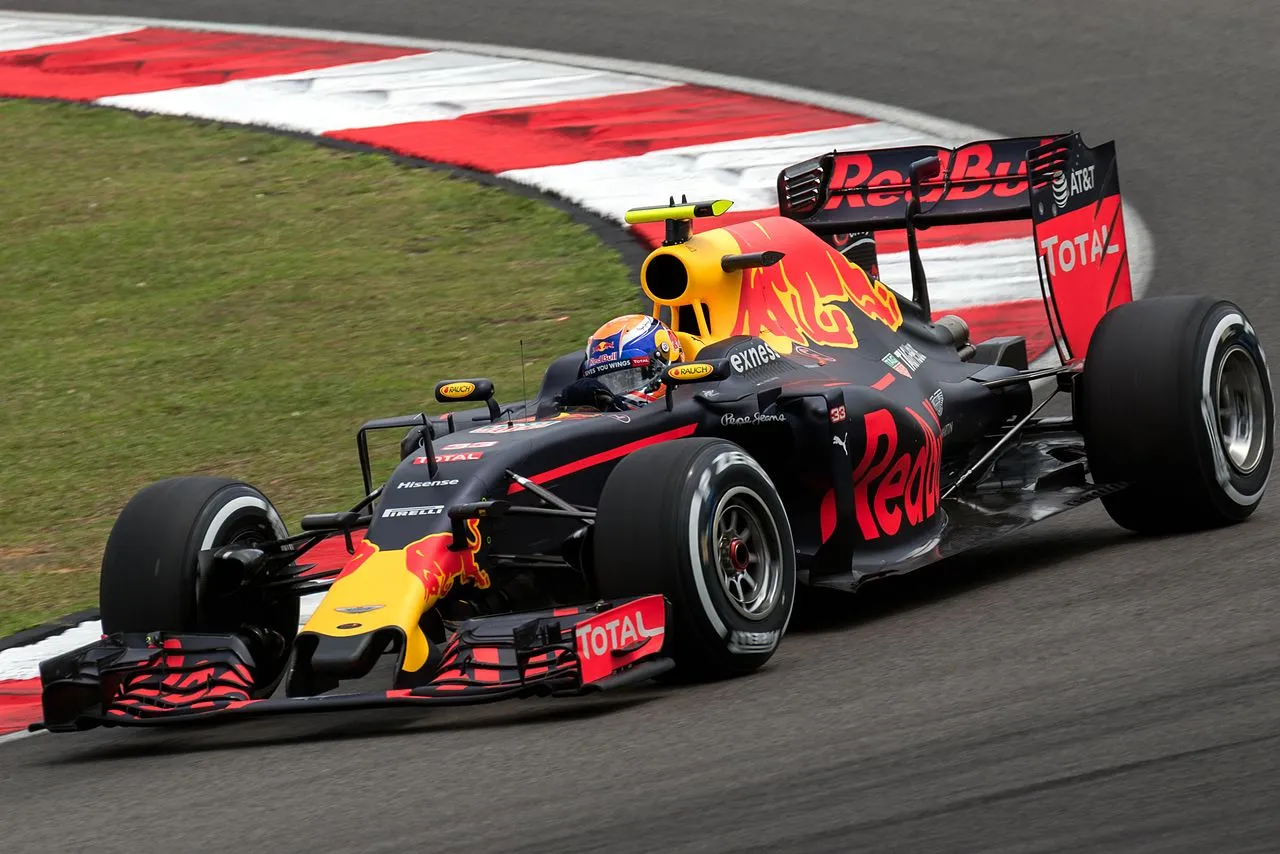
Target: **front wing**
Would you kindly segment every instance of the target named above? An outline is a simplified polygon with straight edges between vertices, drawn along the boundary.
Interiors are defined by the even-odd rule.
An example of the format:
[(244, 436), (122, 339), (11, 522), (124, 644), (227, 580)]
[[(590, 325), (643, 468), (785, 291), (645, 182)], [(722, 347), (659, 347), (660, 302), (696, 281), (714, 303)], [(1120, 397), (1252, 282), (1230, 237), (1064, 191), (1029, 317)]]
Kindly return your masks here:
[(105, 725), (148, 726), (229, 716), (241, 717), (391, 706), (474, 704), (526, 696), (575, 696), (644, 681), (671, 669), (673, 662), (662, 655), (668, 603), (659, 595), (540, 612), (477, 618), (462, 623), (452, 636), (430, 681), (418, 686), (381, 691), (264, 698), (255, 682), (256, 666), (248, 646), (240, 636), (156, 633), (115, 635), (41, 663), (43, 721), (29, 727), (65, 733)]

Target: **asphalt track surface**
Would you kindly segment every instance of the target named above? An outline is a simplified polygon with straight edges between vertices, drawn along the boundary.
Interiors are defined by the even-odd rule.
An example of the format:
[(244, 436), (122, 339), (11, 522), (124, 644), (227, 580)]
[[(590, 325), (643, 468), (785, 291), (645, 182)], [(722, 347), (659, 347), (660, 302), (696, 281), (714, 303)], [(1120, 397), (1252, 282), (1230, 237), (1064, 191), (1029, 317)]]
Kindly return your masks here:
[[(829, 606), (792, 633), (768, 670), (746, 680), (677, 691), (651, 690), (601, 700), (508, 705), (423, 715), (365, 713), (260, 722), (220, 729), (31, 738), (0, 746), (0, 838), (6, 851), (137, 851), (140, 847), (387, 851), (443, 847), (482, 850), (1275, 851), (1280, 842), (1280, 581), (1276, 570), (1278, 494), (1244, 527), (1194, 536), (1145, 540), (1122, 533), (1093, 505), (978, 553)], [(208, 0), (196, 6), (159, 0), (28, 0), (31, 10), (144, 15), (353, 30), (476, 41), (666, 62), (862, 96), (1014, 134), (1079, 127), (1090, 141), (1118, 139), (1123, 190), (1152, 228), (1158, 256), (1152, 293), (1211, 292), (1241, 302), (1275, 352), (1280, 346), (1272, 209), (1280, 186), (1270, 143), (1277, 137), (1280, 16), (1269, 3), (1134, 0), (881, 2), (754, 0), (620, 4), (581, 0), (431, 4), (406, 0)]]

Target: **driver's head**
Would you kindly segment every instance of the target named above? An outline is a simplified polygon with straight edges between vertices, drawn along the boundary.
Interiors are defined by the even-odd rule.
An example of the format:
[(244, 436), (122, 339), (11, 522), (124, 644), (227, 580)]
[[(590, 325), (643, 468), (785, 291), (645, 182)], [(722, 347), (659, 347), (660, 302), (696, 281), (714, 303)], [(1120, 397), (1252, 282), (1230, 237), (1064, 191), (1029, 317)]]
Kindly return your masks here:
[(659, 390), (662, 371), (670, 364), (682, 359), (681, 347), (674, 333), (662, 322), (648, 315), (632, 314), (615, 318), (599, 328), (588, 340), (583, 376), (599, 381), (615, 395), (654, 396)]

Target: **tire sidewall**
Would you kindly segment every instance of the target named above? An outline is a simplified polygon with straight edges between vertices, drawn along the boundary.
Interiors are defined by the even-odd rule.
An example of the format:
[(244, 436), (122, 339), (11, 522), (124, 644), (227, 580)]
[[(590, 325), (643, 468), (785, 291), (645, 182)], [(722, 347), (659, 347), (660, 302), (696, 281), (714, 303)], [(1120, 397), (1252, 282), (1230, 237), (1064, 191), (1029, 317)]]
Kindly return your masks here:
[[(796, 583), (795, 552), (787, 513), (771, 480), (757, 462), (736, 445), (722, 441), (707, 447), (693, 459), (671, 533), (680, 538), (680, 579), (695, 642), (729, 661), (738, 660), (747, 666), (756, 666), (755, 661), (772, 656), (787, 628), (794, 607)], [(716, 545), (713, 540), (716, 511), (725, 496), (737, 489), (748, 490), (767, 512), (768, 518), (760, 520), (772, 538), (782, 576), (779, 597), (771, 611), (762, 619), (750, 619), (736, 611), (723, 587), (716, 564)]]

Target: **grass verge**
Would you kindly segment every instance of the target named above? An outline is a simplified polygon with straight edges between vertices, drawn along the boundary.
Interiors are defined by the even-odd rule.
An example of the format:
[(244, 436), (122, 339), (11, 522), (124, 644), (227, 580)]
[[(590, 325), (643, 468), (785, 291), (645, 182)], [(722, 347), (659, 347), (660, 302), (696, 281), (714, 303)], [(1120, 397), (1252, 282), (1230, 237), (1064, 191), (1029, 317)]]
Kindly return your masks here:
[(600, 321), (640, 305), (620, 257), (563, 214), (542, 203), (426, 170), (403, 168), (378, 155), (346, 153), (259, 132), (77, 106), (0, 101), (0, 358), (0, 636), (97, 602), (97, 565), (114, 516), (138, 487), (175, 474), (216, 473), (247, 480), (271, 496), (293, 529), (302, 512), (344, 508), (361, 494), (353, 433), (365, 418), (427, 409), (435, 380), (460, 375), (492, 376), (502, 397), (516, 398), (521, 385), (517, 342), (522, 339), (530, 387), (550, 359), (581, 344)]

